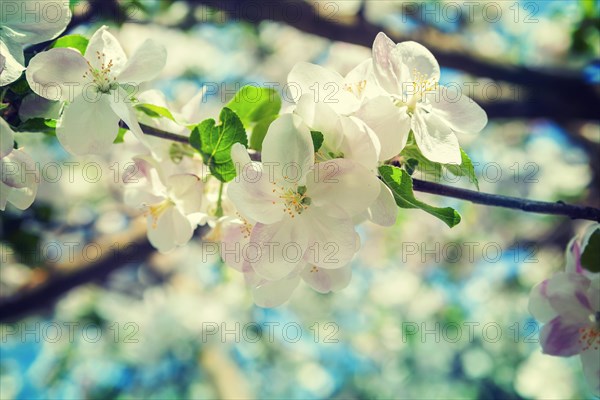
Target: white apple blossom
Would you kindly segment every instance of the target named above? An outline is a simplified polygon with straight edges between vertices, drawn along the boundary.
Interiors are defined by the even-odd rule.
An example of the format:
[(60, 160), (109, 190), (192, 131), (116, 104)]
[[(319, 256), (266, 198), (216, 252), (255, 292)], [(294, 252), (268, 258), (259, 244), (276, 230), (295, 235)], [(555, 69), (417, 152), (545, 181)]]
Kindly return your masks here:
[(21, 149), (13, 149), (14, 145), (14, 133), (6, 121), (0, 118), (0, 210), (4, 212), (7, 202), (22, 210), (27, 209), (33, 202), (36, 195), (40, 177), (35, 163), (31, 157)]
[(134, 158), (137, 173), (123, 177), (126, 185), (124, 196), (125, 203), (133, 207), (141, 207), (145, 212), (147, 218), (148, 232), (148, 238), (151, 244), (161, 252), (168, 252), (179, 246), (186, 244), (192, 237), (194, 229), (205, 218), (202, 212), (203, 192), (203, 183), (200, 177), (193, 174), (181, 173), (168, 175), (161, 171), (160, 164), (149, 156)]
[(284, 114), (272, 123), (263, 142), (262, 163), (252, 162), (244, 146), (236, 143), (232, 148), (232, 159), (241, 168), (237, 178), (229, 184), (227, 194), (243, 218), (257, 222), (250, 233), (250, 243), (258, 252), (258, 256), (249, 262), (256, 273), (267, 280), (277, 280), (287, 276), (300, 265), (311, 263), (321, 268), (332, 269), (341, 267), (351, 260), (357, 249), (357, 238), (352, 218), (366, 210), (379, 196), (380, 185), (375, 175), (361, 165), (350, 160), (336, 159), (315, 163), (314, 149), (310, 131), (298, 115)]
[(382, 143), (382, 148), (389, 152), (390, 157), (396, 155), (406, 144), (410, 130), (414, 132), (416, 142), (423, 155), (432, 161), (447, 164), (461, 164), (460, 149), (456, 133), (476, 133), (482, 130), (487, 123), (487, 117), (484, 111), (468, 96), (453, 91), (439, 84), (440, 76), (440, 68), (434, 56), (423, 46), (415, 42), (404, 42), (396, 44), (383, 33), (378, 33), (373, 45), (373, 73), (378, 84), (387, 94), (374, 97), (365, 101), (355, 115), (363, 120), (382, 138), (396, 137), (395, 141), (389, 145)]
[(54, 39), (64, 31), (69, 23), (72, 15), (70, 10), (68, 1), (32, 0), (22, 0), (17, 2), (7, 2), (2, 5), (2, 13), (0, 17), (0, 86), (5, 86), (17, 80), (25, 69), (25, 62), (22, 46), (36, 44)]
[(565, 271), (556, 273), (553, 277), (544, 281), (533, 288), (530, 295), (529, 308), (532, 315), (539, 321), (545, 324), (540, 335), (541, 344), (544, 353), (557, 356), (567, 357), (580, 354), (585, 376), (587, 381), (595, 395), (600, 396), (600, 273), (593, 274), (583, 269), (581, 263), (581, 255), (592, 232), (600, 229), (600, 225), (596, 224), (590, 227), (581, 244), (576, 239), (572, 240), (567, 249), (566, 257), (567, 261)]
[(119, 120), (123, 120), (140, 141), (145, 140), (132, 106), (133, 99), (127, 88), (137, 88), (141, 83), (156, 78), (166, 63), (166, 49), (152, 40), (146, 40), (129, 59), (114, 36), (107, 31), (107, 27), (103, 26), (91, 37), (84, 56), (76, 50), (69, 48), (56, 48), (36, 55), (31, 61), (26, 72), (26, 77), (33, 91), (46, 99), (68, 101), (55, 131), (61, 144), (69, 151), (74, 154), (100, 153), (106, 151), (117, 135), (119, 127)]

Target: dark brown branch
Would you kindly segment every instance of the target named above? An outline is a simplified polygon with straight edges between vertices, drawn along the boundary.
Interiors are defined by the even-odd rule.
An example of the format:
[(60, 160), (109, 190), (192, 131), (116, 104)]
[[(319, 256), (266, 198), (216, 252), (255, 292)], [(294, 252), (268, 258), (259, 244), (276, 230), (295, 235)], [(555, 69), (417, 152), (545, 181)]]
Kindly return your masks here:
[(417, 179), (413, 179), (413, 190), (438, 195), (460, 199), (483, 205), (499, 207), (522, 210), (526, 212), (567, 216), (573, 219), (583, 219), (596, 221), (600, 222), (600, 209), (589, 207), (567, 204), (560, 201), (554, 203), (538, 201), (506, 196), (485, 193), (459, 188), (452, 187), (427, 181)]

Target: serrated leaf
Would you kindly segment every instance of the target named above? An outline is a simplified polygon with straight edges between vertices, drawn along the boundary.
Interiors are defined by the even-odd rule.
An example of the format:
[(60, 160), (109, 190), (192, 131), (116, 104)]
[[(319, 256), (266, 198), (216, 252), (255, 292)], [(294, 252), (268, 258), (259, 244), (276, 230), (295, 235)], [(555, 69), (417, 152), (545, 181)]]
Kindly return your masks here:
[(177, 122), (175, 118), (172, 114), (167, 108), (147, 103), (135, 104), (135, 108), (141, 111), (147, 115), (153, 118), (157, 118), (164, 117), (174, 122)]
[(318, 131), (311, 131), (311, 135), (313, 143), (315, 153), (318, 152), (322, 145), (324, 140), (324, 137), (322, 133)]
[(226, 106), (237, 114), (244, 125), (249, 128), (251, 125), (255, 124), (264, 119), (278, 115), (281, 108), (281, 99), (277, 91), (271, 88), (264, 88), (248, 85), (241, 88)]
[(588, 270), (592, 272), (600, 272), (600, 228), (596, 228), (587, 241), (584, 248), (581, 257), (581, 264), (583, 268)]
[(479, 185), (477, 177), (475, 173), (474, 167), (471, 160), (465, 151), (461, 147), (461, 164), (459, 165), (447, 164), (443, 165), (452, 173), (457, 176), (464, 176), (468, 177), (470, 181), (476, 186), (477, 190), (479, 190)]
[(275, 116), (267, 117), (256, 123), (252, 129), (252, 133), (250, 137), (250, 148), (258, 151), (262, 151), (262, 144), (266, 135), (268, 128), (273, 121), (278, 117)]
[(246, 132), (242, 123), (236, 113), (228, 108), (223, 108), (219, 116), (220, 124), (216, 125), (215, 119), (208, 119), (195, 126), (192, 131), (190, 137), (190, 145), (200, 153), (205, 164), (209, 167), (212, 174), (222, 182), (227, 182), (236, 177), (236, 169), (231, 157), (231, 148), (234, 143), (242, 143), (247, 148), (248, 144)]
[(417, 208), (421, 209), (434, 216), (440, 219), (450, 227), (456, 226), (461, 220), (460, 214), (451, 207), (439, 208), (428, 205), (418, 200), (414, 196), (412, 178), (404, 171), (399, 168), (388, 165), (379, 167), (379, 172), (384, 183), (389, 187), (393, 194), (397, 205), (401, 208), (413, 209)]
[(72, 48), (77, 50), (83, 55), (87, 48), (89, 41), (86, 37), (78, 34), (71, 34), (73, 35), (68, 35), (61, 37), (56, 40), (51, 44), (50, 48)]

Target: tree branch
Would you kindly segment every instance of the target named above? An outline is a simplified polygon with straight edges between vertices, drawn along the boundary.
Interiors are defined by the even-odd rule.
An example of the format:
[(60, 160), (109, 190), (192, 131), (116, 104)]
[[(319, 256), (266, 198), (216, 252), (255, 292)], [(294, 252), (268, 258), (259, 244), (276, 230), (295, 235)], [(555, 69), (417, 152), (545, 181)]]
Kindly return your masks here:
[(590, 207), (567, 204), (561, 201), (553, 203), (485, 193), (460, 188), (456, 188), (432, 182), (417, 179), (413, 179), (413, 190), (438, 195), (460, 199), (483, 205), (499, 207), (522, 210), (526, 212), (567, 216), (573, 219), (583, 219), (596, 221), (600, 222), (600, 209)]

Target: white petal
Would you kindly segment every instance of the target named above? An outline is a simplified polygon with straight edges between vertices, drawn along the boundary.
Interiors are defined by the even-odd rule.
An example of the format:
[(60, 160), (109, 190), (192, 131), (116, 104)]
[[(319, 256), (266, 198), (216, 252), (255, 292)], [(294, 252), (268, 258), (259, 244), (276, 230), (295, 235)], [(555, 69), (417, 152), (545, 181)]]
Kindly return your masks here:
[(400, 66), (401, 60), (395, 59), (396, 55), (392, 53), (397, 46), (389, 37), (381, 31), (375, 38), (372, 49), (373, 61), (373, 72), (379, 85), (390, 94), (401, 94), (401, 79), (402, 79)]
[(14, 189), (6, 185), (0, 181), (0, 211), (5, 211), (7, 202), (8, 202), (8, 197), (9, 193)]
[[(392, 56), (396, 62), (401, 62), (403, 66), (403, 70), (410, 74), (402, 76), (403, 82), (414, 82), (422, 80), (433, 80), (438, 83), (440, 76), (440, 68), (438, 62), (430, 51), (422, 45), (416, 42), (410, 41), (406, 41), (398, 44), (392, 52)], [(413, 79), (408, 80), (409, 77)], [(415, 71), (417, 74), (415, 77)]]
[[(285, 114), (277, 118), (269, 127), (262, 148), (262, 161), (264, 166), (270, 166), (274, 172), (274, 177), (277, 183), (284, 185), (303, 184), (304, 178), (314, 163), (314, 148), (311, 135), (309, 129), (299, 116), (292, 114)], [(280, 176), (288, 176), (288, 179), (281, 180)]]
[(380, 145), (379, 140), (371, 129), (362, 121), (354, 117), (341, 116), (338, 122), (338, 128), (343, 134), (343, 142), (340, 149), (344, 156), (343, 158), (355, 161), (370, 170), (376, 170), (378, 163), (378, 156), (380, 152)]
[(19, 209), (24, 210), (31, 206), (35, 198), (40, 180), (39, 172), (36, 167), (34, 162), (28, 154), (17, 148), (1, 161), (4, 163), (8, 158), (19, 165), (19, 178), (17, 182), (13, 181), (11, 186), (5, 185), (4, 179), (0, 186), (0, 190), (5, 191), (0, 202), (4, 204), (8, 201)]
[(278, 223), (269, 225), (256, 224), (252, 231), (250, 238), (250, 244), (255, 248), (261, 250), (256, 252), (256, 256), (248, 260), (257, 274), (266, 279), (271, 280), (279, 280), (290, 274), (300, 263), (303, 263), (303, 258), (308, 246), (308, 234), (309, 226), (304, 226), (300, 220), (292, 221), (291, 218)]
[(2, 158), (9, 154), (13, 150), (14, 142), (14, 133), (7, 122), (4, 119), (0, 118), (0, 158)]
[(75, 101), (67, 106), (64, 111), (62, 117), (57, 126), (57, 137), (61, 144), (70, 152), (77, 155), (90, 154), (101, 154), (109, 150), (118, 132), (118, 127), (119, 117), (113, 112), (108, 95), (103, 95), (95, 102), (88, 102), (83, 96), (79, 96)]
[(373, 204), (369, 207), (368, 212), (369, 219), (373, 222), (381, 226), (392, 226), (395, 224), (399, 210), (391, 191), (384, 183), (380, 181), (380, 191), (379, 195)]
[(434, 114), (426, 114), (418, 109), (411, 120), (416, 142), (423, 155), (430, 160), (436, 162), (446, 164), (461, 164), (461, 158), (460, 147), (456, 135), (452, 132), (451, 128)]
[(127, 62), (120, 73), (117, 79), (121, 83), (139, 84), (142, 82), (149, 81), (156, 78), (162, 70), (166, 63), (167, 51), (162, 45), (150, 39), (148, 39), (139, 47)]
[(88, 97), (92, 87), (91, 80), (83, 77), (89, 68), (86, 61), (78, 51), (68, 48), (55, 48), (38, 54), (31, 59), (26, 72), (26, 78), (32, 90), (40, 96), (50, 100), (57, 100), (73, 102), (78, 97), (82, 90), (87, 89)]
[(336, 218), (320, 214), (316, 212), (311, 212), (310, 237), (307, 251), (305, 255), (305, 261), (318, 267), (329, 269), (334, 269), (342, 267), (350, 262), (357, 250), (357, 241), (358, 237), (355, 232), (352, 220), (348, 218)]
[(13, 32), (15, 40), (22, 44), (35, 44), (53, 39), (64, 31), (71, 19), (72, 15), (69, 6), (69, 2), (61, 1), (21, 0), (17, 2), (6, 2), (3, 6), (3, 14), (2, 21), (3, 29), (9, 29)]
[(334, 212), (334, 207), (338, 207), (344, 211), (348, 217), (352, 217), (365, 211), (375, 200), (379, 196), (380, 186), (379, 179), (363, 166), (350, 160), (342, 159), (336, 159), (328, 161), (317, 163), (307, 178), (307, 190), (306, 195), (312, 199), (310, 208), (317, 207)]
[(399, 154), (406, 144), (409, 135), (411, 122), (410, 118), (406, 112), (406, 107), (399, 108), (394, 104), (389, 96), (378, 96), (364, 103), (356, 113), (356, 117), (365, 122), (376, 134), (381, 144), (380, 148), (379, 161), (385, 161)]
[(111, 67), (112, 76), (118, 76), (127, 62), (127, 58), (118, 40), (107, 30), (108, 26), (103, 26), (97, 30), (91, 38), (86, 49), (85, 57), (95, 69), (100, 70), (111, 62), (113, 66)]
[(352, 270), (350, 264), (336, 269), (331, 269), (319, 268), (315, 266), (309, 265), (304, 268), (301, 274), (302, 279), (314, 289), (318, 292), (323, 293), (335, 292), (344, 289), (350, 283), (352, 275)]
[(572, 273), (582, 273), (581, 258), (581, 247), (578, 241), (578, 237), (576, 236), (571, 239), (566, 248), (565, 253), (565, 272)]
[(341, 75), (336, 72), (321, 66), (304, 62), (300, 62), (293, 67), (288, 76), (288, 85), (291, 91), (298, 92), (291, 94), (297, 102), (301, 94), (310, 94), (313, 102), (318, 103), (325, 103), (337, 112), (341, 114), (349, 114), (356, 110), (360, 103), (358, 98), (353, 94), (346, 90), (344, 79)]
[(546, 323), (555, 318), (557, 315), (556, 311), (552, 307), (548, 297), (547, 290), (548, 280), (545, 280), (532, 288), (529, 298), (529, 306), (528, 304), (529, 311), (535, 319), (542, 323)]
[(226, 264), (243, 273), (244, 267), (247, 262), (244, 252), (252, 250), (248, 246), (251, 229), (249, 225), (238, 218), (224, 217), (217, 222), (215, 230), (219, 230), (217, 239), (220, 243), (220, 253), (223, 260)]
[(591, 281), (581, 274), (563, 273), (556, 273), (548, 282), (546, 289), (548, 299), (553, 309), (564, 319), (570, 321), (584, 323), (589, 323), (589, 316), (593, 311), (587, 294)]
[(39, 182), (39, 172), (35, 162), (28, 154), (21, 150), (15, 148), (8, 156), (1, 158), (1, 170), (0, 170), (2, 182), (13, 188), (23, 188), (32, 187), (33, 184), (37, 185)]
[(168, 177), (167, 179), (167, 186), (169, 190), (170, 198), (174, 200), (182, 212), (186, 215), (203, 211), (202, 210), (203, 190), (203, 183), (198, 176), (191, 174), (179, 174)]
[(360, 99), (376, 97), (385, 93), (377, 83), (373, 71), (373, 61), (371, 57), (361, 63), (353, 69), (346, 75), (345, 80), (356, 96)]
[(23, 51), (20, 44), (17, 43), (6, 37), (0, 36), (0, 57), (2, 64), (0, 70), (0, 86), (5, 86), (17, 80), (25, 69)]
[(143, 144), (147, 147), (149, 147), (147, 139), (140, 126), (132, 105), (133, 103), (130, 96), (124, 88), (120, 87), (115, 91), (114, 91), (108, 96), (111, 101), (110, 105), (115, 114), (126, 123), (129, 129), (136, 137)]
[(155, 226), (151, 215), (148, 218), (148, 238), (152, 245), (161, 252), (165, 253), (170, 251), (179, 246), (186, 244), (191, 238), (194, 230), (188, 219), (184, 216), (174, 207), (170, 207), (158, 217)]
[(593, 347), (593, 346), (586, 350), (581, 353), (581, 360), (585, 377), (590, 389), (594, 395), (600, 397), (600, 351), (599, 347)]
[(277, 281), (262, 281), (262, 283), (253, 288), (253, 295), (254, 301), (259, 307), (269, 308), (276, 307), (288, 301), (300, 281), (300, 277), (296, 274), (292, 274), (292, 275)]
[(305, 123), (311, 130), (321, 132), (324, 136), (324, 146), (333, 151), (337, 151), (343, 139), (343, 132), (339, 131), (336, 125), (338, 119), (338, 115), (328, 104), (315, 102), (312, 95), (308, 94), (304, 94), (300, 98), (296, 107), (294, 113), (302, 118)]
[(478, 133), (485, 127), (488, 121), (485, 111), (473, 100), (467, 96), (459, 93), (452, 89), (441, 86), (436, 92), (427, 95), (427, 98), (431, 100), (433, 106), (432, 111), (456, 132), (473, 133)]

